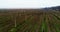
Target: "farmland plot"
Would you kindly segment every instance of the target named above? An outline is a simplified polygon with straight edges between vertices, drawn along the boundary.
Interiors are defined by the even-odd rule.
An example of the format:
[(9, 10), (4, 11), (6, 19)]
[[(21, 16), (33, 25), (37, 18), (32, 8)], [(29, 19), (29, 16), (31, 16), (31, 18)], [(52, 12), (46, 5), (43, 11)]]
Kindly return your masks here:
[(60, 13), (54, 12), (43, 12), (37, 13), (33, 12), (35, 13), (32, 12), (30, 13), (25, 13), (27, 14), (23, 13), (22, 14), (20, 13), (0, 13), (0, 32), (60, 32)]

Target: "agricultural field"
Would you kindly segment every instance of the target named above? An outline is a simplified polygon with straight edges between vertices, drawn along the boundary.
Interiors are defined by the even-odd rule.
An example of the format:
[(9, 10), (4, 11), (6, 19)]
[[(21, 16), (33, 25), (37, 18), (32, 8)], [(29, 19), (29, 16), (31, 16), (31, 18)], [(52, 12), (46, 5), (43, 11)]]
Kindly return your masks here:
[(54, 10), (50, 11), (45, 11), (37, 9), (36, 10), (32, 9), (28, 10), (30, 9), (26, 10), (25, 9), (23, 10), (9, 10), (1, 11), (0, 9), (0, 32), (60, 32), (60, 12), (58, 11), (59, 12), (56, 11), (52, 11)]

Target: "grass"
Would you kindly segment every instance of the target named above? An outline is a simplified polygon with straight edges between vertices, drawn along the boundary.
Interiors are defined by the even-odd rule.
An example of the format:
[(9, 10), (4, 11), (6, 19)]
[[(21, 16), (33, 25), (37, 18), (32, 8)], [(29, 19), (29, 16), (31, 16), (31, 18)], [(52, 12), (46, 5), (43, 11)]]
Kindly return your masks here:
[(16, 27), (14, 28), (13, 28), (8, 32), (16, 32), (17, 31)]
[[(33, 22), (35, 23), (32, 23), (34, 18), (34, 14), (33, 16), (31, 16), (26, 19), (21, 22), (23, 23), (17, 23), (17, 26), (12, 28), (7, 31), (10, 32), (16, 32), (21, 31), (28, 32), (32, 31), (30, 32), (35, 32), (38, 27), (38, 25), (36, 22), (40, 22), (39, 21)], [(8, 15), (4, 16), (0, 16), (0, 31), (3, 32), (5, 30), (3, 30), (6, 26), (6, 30), (8, 28), (10, 28), (9, 24), (11, 21), (11, 25), (13, 20), (11, 15), (7, 16)], [(56, 20), (60, 20), (60, 18), (59, 18), (57, 14), (57, 16), (53, 14), (52, 13), (53, 17), (52, 15), (53, 19), (53, 21), (51, 20), (48, 22), (52, 21), (52, 23), (49, 23), (54, 25), (51, 27), (54, 27), (50, 29), (54, 30), (52, 29), (54, 28), (56, 31), (56, 32), (60, 32), (59, 28), (60, 30), (59, 26), (60, 27), (59, 23), (54, 23), (58, 21)], [(42, 24), (38, 24), (40, 25), (39, 28), (40, 26), (39, 30), (41, 31), (38, 32), (48, 32), (48, 27), (46, 19), (47, 21), (46, 17), (47, 19), (48, 17), (47, 18), (45, 14), (43, 18), (42, 16), (43, 20), (42, 21), (41, 20)], [(23, 17), (22, 19), (24, 19)], [(47, 13), (47, 12), (46, 11), (46, 13)], [(43, 14), (42, 13), (42, 15), (43, 15)], [(13, 16), (14, 18), (14, 15)], [(37, 17), (38, 17), (38, 16), (37, 15)], [(17, 19), (18, 19), (18, 18), (17, 17)], [(17, 21), (16, 20), (16, 22), (17, 22)], [(13, 26), (14, 26), (14, 25), (13, 24)]]
[(55, 16), (53, 17), (56, 17), (59, 21), (60, 19), (57, 14), (57, 17), (55, 14), (51, 14)]
[(57, 24), (58, 21), (56, 20), (59, 20), (58, 16), (52, 14), (53, 16), (54, 21), (52, 21), (53, 23), (53, 27), (54, 27), (56, 32), (60, 32), (59, 27), (60, 29), (60, 26), (58, 22)]
[(25, 24), (30, 25), (29, 22), (30, 24), (30, 22), (33, 18), (33, 16), (30, 16), (30, 17), (22, 22), (25, 22), (19, 25), (18, 23), (19, 27), (18, 25), (17, 29), (18, 31), (20, 27), (20, 29), (24, 28)]

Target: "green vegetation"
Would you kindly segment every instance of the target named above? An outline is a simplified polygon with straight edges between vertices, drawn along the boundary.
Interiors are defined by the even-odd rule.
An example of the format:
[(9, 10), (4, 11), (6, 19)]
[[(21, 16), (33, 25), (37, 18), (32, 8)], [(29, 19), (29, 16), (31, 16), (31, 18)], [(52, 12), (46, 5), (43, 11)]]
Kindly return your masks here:
[[(35, 12), (37, 13), (33, 12), (29, 13), (31, 12), (27, 13), (19, 12), (18, 13), (16, 12), (12, 13), (14, 12), (7, 12), (9, 13), (6, 12), (4, 13), (0, 13), (0, 32), (60, 32), (60, 18), (58, 16), (60, 15), (57, 14), (56, 16), (56, 13), (50, 12), (37, 12), (39, 13)], [(39, 15), (34, 15), (37, 14)], [(40, 15), (40, 13), (41, 13), (41, 14)], [(41, 15), (42, 15), (42, 16), (41, 17)], [(25, 16), (26, 16), (26, 17), (25, 18)], [(28, 18), (28, 16), (29, 16), (29, 17)], [(48, 17), (47, 18), (47, 16), (48, 16)], [(15, 22), (16, 22), (16, 23), (15, 24)], [(40, 22), (41, 22), (41, 23), (40, 24)], [(16, 26), (15, 27), (15, 25), (16, 25)], [(49, 27), (49, 28), (48, 29), (48, 27)]]

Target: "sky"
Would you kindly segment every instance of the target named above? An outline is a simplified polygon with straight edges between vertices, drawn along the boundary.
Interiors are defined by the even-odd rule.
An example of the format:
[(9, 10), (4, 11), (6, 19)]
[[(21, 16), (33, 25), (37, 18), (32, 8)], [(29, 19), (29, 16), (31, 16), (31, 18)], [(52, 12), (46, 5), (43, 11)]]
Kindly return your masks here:
[(8, 9), (13, 8), (42, 8), (55, 6), (60, 6), (60, 0), (0, 0), (0, 9), (3, 8), (10, 8)]

